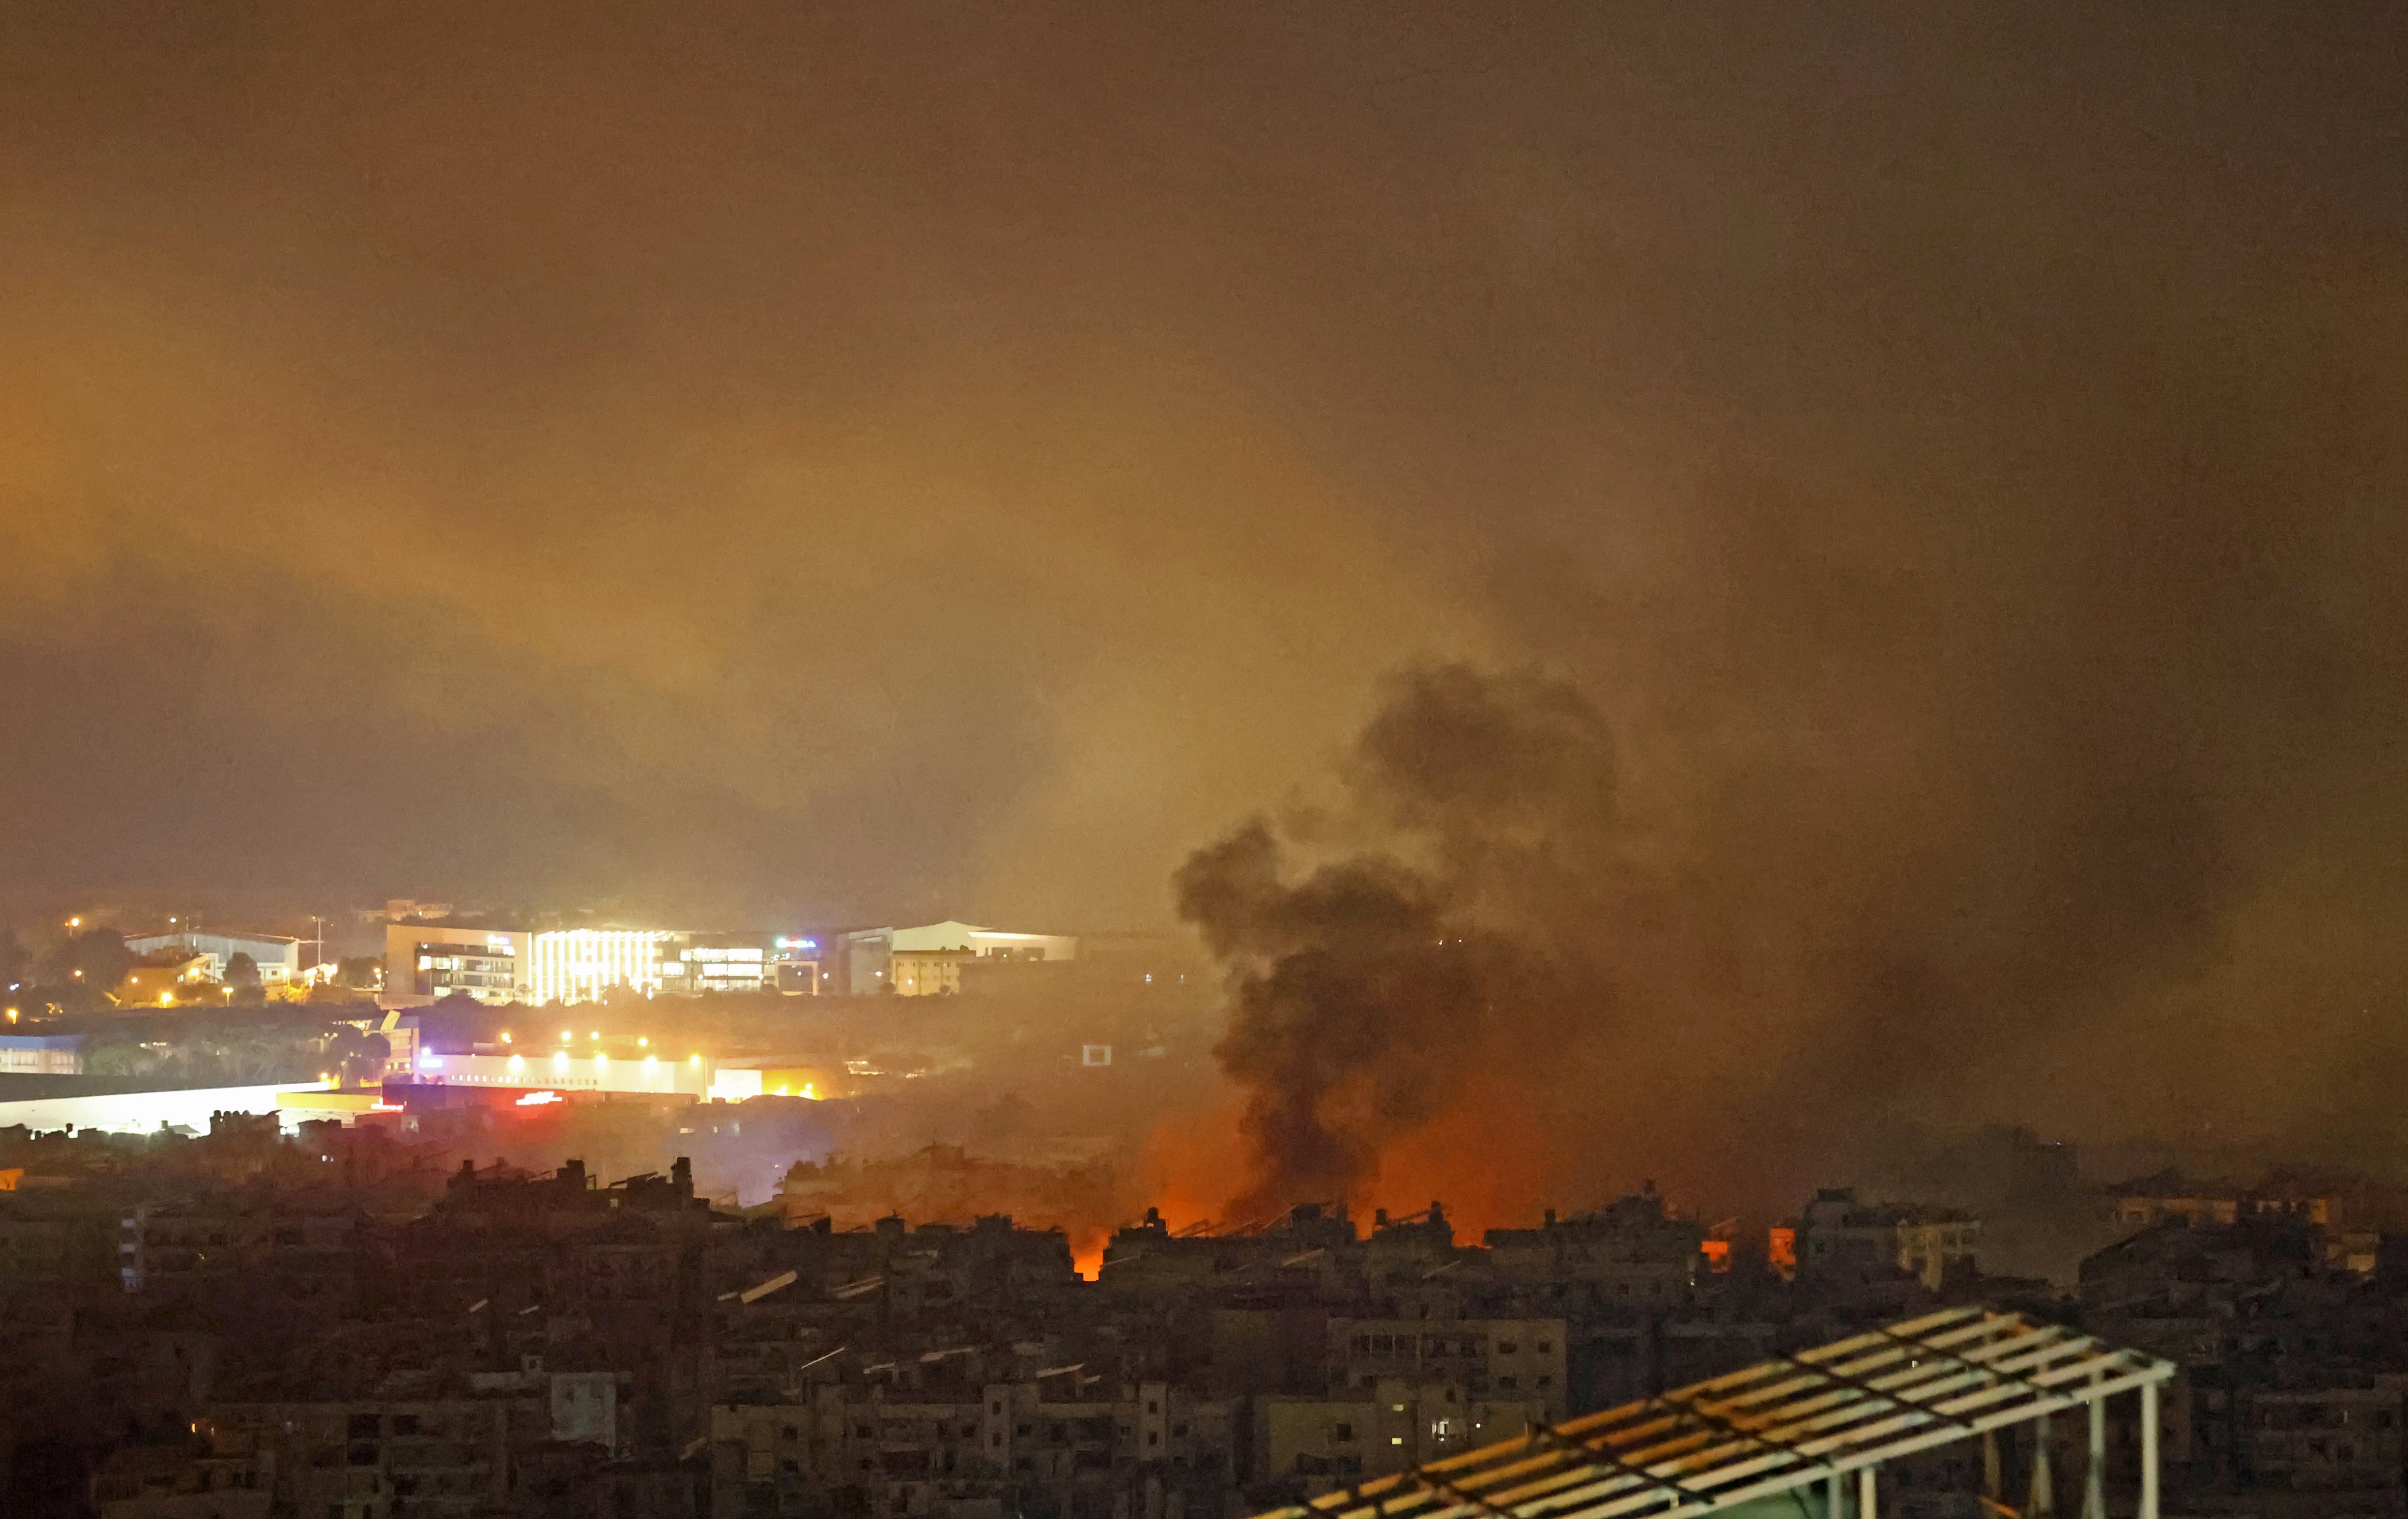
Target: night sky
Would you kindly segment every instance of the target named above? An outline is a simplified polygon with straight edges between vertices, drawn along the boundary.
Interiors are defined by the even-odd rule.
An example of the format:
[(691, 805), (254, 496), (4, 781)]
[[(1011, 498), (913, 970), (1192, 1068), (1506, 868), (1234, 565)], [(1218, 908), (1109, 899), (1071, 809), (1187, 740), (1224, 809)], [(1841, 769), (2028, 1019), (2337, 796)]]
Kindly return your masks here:
[(2365, 1108), (2401, 1048), (2408, 412), (2408, 21), (2398, 6), (2002, 6), (656, 7), (9, 6), (0, 35), (0, 887), (24, 911), (96, 896), (326, 911), (399, 895), (759, 924), (952, 915), (1068, 929), (1169, 924), (1179, 863), (1256, 810), (1309, 808), (1408, 668), (1452, 665), (1577, 688), (1611, 738), (1615, 868), (1646, 875), (1597, 936), (1650, 942), (1652, 1039), (1817, 1050), (1844, 1086), (1862, 1040), (1963, 1006), (1982, 1039), (2037, 1051), (2000, 1080), (2177, 1110), (2205, 1093), (2240, 1126)]

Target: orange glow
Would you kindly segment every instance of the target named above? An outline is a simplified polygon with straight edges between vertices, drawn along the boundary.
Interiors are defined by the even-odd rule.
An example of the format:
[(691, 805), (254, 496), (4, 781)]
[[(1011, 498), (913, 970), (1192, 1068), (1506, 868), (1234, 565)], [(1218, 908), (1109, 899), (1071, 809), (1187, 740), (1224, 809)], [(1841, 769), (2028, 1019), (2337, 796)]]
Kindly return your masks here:
[(1701, 1242), (1700, 1249), (1709, 1265), (1710, 1270), (1715, 1273), (1726, 1273), (1731, 1268), (1730, 1243), (1727, 1240), (1710, 1239)]
[(1094, 1281), (1098, 1279), (1108, 1240), (1107, 1235), (1100, 1231), (1074, 1237), (1071, 1243), (1073, 1268), (1085, 1280)]
[(1419, 1212), (1434, 1200), (1442, 1202), (1458, 1243), (1477, 1244), (1488, 1227), (1534, 1225), (1545, 1208), (1558, 1203), (1585, 1204), (1590, 1198), (1563, 1198), (1552, 1166), (1559, 1142), (1529, 1103), (1511, 1092), (1488, 1092), (1476, 1078), (1457, 1092), (1449, 1107), (1426, 1125), (1389, 1143), (1365, 1197), (1351, 1200), (1366, 1215), (1376, 1206), (1399, 1216)]
[(1796, 1247), (1796, 1231), (1794, 1227), (1776, 1225), (1770, 1229), (1768, 1235), (1768, 1264), (1784, 1281), (1793, 1279), (1797, 1268)]
[(1225, 1090), (1220, 1099), (1211, 1105), (1168, 1115), (1149, 1133), (1138, 1171), (1144, 1202), (1158, 1208), (1174, 1229), (1209, 1218), (1226, 1226), (1251, 1221), (1229, 1218), (1229, 1205), (1246, 1181), (1245, 1151), (1239, 1126), (1243, 1099), (1234, 1090)]

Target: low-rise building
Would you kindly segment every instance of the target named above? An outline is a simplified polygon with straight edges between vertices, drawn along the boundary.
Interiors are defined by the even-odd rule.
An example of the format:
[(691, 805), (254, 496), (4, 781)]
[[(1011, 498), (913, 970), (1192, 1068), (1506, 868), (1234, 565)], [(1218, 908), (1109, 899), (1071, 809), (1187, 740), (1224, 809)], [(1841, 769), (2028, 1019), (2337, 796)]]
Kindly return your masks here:
[(210, 957), (173, 947), (138, 956), (131, 962), (111, 996), (122, 1007), (173, 1006), (180, 996), (210, 988), (217, 981)]
[(0, 1035), (0, 1072), (48, 1075), (80, 1075), (84, 1069), (82, 1052), (85, 1038), (80, 1035)]
[(305, 972), (301, 939), (285, 936), (236, 931), (203, 932), (186, 930), (127, 938), (126, 948), (136, 956), (170, 955), (185, 961), (199, 956), (206, 964), (205, 980), (224, 982), (235, 954), (248, 955), (257, 968), (264, 985), (275, 986), (300, 980)]
[(934, 995), (960, 991), (962, 967), (969, 962), (1045, 962), (1076, 960), (1079, 941), (1074, 936), (1032, 934), (986, 928), (953, 920), (913, 927), (876, 927), (844, 932), (837, 939), (844, 991), (852, 995)]

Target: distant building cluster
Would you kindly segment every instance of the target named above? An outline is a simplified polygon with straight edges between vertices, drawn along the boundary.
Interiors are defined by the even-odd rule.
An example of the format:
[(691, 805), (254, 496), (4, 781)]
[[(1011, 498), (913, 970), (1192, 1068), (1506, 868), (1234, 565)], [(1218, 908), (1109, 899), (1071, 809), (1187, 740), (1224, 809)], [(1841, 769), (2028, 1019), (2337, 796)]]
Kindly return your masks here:
[(1076, 960), (1080, 942), (1075, 937), (1009, 932), (953, 921), (926, 925), (785, 933), (705, 933), (662, 929), (583, 928), (541, 930), (407, 915), (388, 923), (382, 1004), (390, 1008), (419, 1006), (460, 995), (489, 1003), (580, 1004), (626, 996), (640, 997), (747, 994), (939, 996), (978, 989), (978, 972), (1016, 965)]

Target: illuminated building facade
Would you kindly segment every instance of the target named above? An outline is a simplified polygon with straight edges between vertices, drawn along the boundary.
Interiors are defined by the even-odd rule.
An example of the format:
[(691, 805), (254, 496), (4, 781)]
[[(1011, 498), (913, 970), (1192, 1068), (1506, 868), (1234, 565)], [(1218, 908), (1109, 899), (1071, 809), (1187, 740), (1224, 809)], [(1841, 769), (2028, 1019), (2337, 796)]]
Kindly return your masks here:
[(532, 932), (463, 928), (447, 924), (398, 923), (388, 926), (386, 1008), (418, 1007), (461, 992), (488, 1003), (576, 1004), (599, 1001), (622, 987), (639, 996), (757, 994), (769, 991), (809, 995), (821, 989), (815, 940), (754, 934), (693, 934), (653, 929), (581, 929)]
[(527, 999), (538, 1004), (598, 1001), (614, 988), (625, 987), (643, 996), (654, 996), (663, 989), (665, 979), (664, 950), (672, 935), (660, 930), (602, 930), (581, 929), (540, 933), (530, 936), (525, 979)]
[(526, 998), (526, 967), (529, 935), (523, 932), (406, 922), (388, 924), (384, 986), (379, 1000), (388, 1009), (425, 1005), (458, 994), (484, 1003), (501, 1003)]
[(777, 985), (770, 941), (760, 936), (719, 935), (682, 935), (673, 956), (665, 949), (662, 958), (666, 988), (673, 993), (755, 994)]
[(421, 1049), (412, 1062), (409, 1078), (419, 1082), (566, 1095), (580, 1092), (677, 1095), (707, 1099), (720, 1086), (751, 1087), (743, 1096), (759, 1096), (761, 1073), (758, 1069), (723, 1071), (716, 1061), (704, 1055), (629, 1057), (563, 1050), (507, 1054), (450, 1054)]

